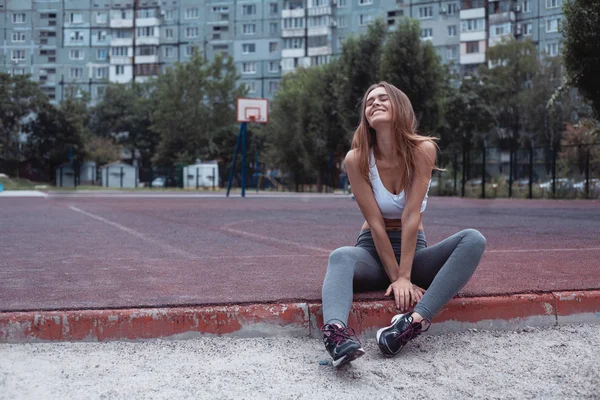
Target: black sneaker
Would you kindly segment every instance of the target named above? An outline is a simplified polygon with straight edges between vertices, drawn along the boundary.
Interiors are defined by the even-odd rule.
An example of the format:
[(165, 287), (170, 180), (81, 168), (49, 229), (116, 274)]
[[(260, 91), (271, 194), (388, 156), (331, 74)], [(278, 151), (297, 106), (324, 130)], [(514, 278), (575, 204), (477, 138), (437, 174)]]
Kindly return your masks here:
[(356, 359), (364, 354), (365, 352), (353, 329), (332, 324), (326, 324), (320, 329), (323, 333), (323, 340), (326, 348), (333, 359), (333, 366), (338, 367)]
[(381, 351), (385, 356), (390, 357), (397, 355), (400, 351), (408, 342), (429, 329), (430, 322), (426, 320), (419, 322), (413, 322), (410, 312), (406, 314), (399, 314), (393, 317), (390, 326), (379, 329), (376, 336), (377, 342)]

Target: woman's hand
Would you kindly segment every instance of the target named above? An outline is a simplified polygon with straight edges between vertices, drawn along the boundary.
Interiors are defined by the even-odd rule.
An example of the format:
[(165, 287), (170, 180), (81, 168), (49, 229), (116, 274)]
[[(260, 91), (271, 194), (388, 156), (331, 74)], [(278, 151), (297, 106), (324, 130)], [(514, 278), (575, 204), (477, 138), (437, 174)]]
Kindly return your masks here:
[(414, 306), (423, 296), (425, 290), (411, 283), (410, 280), (404, 278), (400, 278), (390, 284), (385, 293), (385, 296), (389, 296), (393, 294), (395, 302), (396, 308), (402, 311), (406, 311), (410, 306)]

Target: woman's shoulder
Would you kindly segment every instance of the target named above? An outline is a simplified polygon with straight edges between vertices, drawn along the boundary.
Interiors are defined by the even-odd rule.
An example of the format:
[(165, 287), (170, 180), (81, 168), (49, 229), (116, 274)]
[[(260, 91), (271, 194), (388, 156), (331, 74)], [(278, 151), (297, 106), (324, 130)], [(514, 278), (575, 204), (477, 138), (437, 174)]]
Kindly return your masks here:
[(345, 161), (346, 166), (353, 166), (353, 167), (357, 165), (358, 161), (357, 157), (357, 153), (355, 149), (352, 149), (347, 152), (344, 162)]
[(416, 146), (417, 152), (415, 152), (415, 161), (420, 161), (428, 163), (433, 162), (435, 163), (437, 156), (438, 147), (433, 140), (424, 140), (419, 142)]

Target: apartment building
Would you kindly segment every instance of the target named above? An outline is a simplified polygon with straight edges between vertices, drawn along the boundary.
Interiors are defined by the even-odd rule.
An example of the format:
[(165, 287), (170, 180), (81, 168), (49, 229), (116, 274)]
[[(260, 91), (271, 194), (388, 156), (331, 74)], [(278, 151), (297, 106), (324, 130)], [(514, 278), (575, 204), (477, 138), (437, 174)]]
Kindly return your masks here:
[(0, 25), (2, 32), (0, 70), (14, 74), (31, 74), (53, 101), (61, 101), (69, 88), (81, 93), (88, 92), (93, 102), (100, 98), (108, 82), (143, 81), (156, 76), (175, 63), (188, 61), (196, 50), (211, 61), (218, 52), (233, 56), (240, 77), (239, 84), (247, 85), (251, 97), (273, 97), (282, 76), (298, 67), (325, 64), (340, 53), (342, 41), (350, 35), (366, 32), (368, 24), (376, 18), (383, 17), (392, 31), (399, 18), (410, 17), (420, 20), (422, 40), (431, 41), (443, 61), (462, 73), (475, 70), (479, 64), (486, 63), (486, 50), (508, 37), (523, 38), (530, 37), (542, 52), (552, 56), (559, 53), (561, 36), (558, 29), (562, 15), (562, 0), (223, 0), (0, 0)]

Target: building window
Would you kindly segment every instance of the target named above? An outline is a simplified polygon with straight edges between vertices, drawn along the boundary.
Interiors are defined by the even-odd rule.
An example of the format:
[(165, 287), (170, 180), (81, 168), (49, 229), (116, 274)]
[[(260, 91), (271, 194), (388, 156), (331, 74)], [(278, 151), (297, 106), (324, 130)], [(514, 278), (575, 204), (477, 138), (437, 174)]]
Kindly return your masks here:
[(549, 33), (554, 32), (558, 32), (559, 22), (560, 24), (560, 18), (556, 18), (554, 19), (546, 20), (546, 32)]
[(309, 20), (309, 27), (318, 27), (327, 26), (328, 24), (329, 18), (326, 16), (317, 16), (315, 17), (310, 17)]
[(256, 5), (254, 4), (247, 4), (242, 6), (242, 15), (246, 16), (251, 15), (255, 15), (256, 13)]
[(84, 41), (84, 37), (82, 33), (78, 31), (74, 31), (76, 32), (71, 32), (70, 37), (71, 41), (74, 42), (82, 42)]
[(304, 28), (304, 18), (287, 18), (283, 20), (284, 26), (282, 26), (286, 29), (297, 28)]
[(193, 38), (198, 37), (200, 32), (199, 27), (190, 27), (186, 28), (186, 37), (189, 38)]
[(175, 11), (171, 10), (167, 11), (165, 13), (164, 19), (167, 20), (173, 20), (175, 17)]
[(278, 3), (270, 3), (269, 6), (269, 13), (272, 14), (277, 14), (278, 12)]
[(140, 46), (136, 48), (136, 54), (140, 56), (150, 56), (157, 55), (158, 51), (158, 47), (154, 46)]
[(97, 41), (102, 42), (106, 40), (107, 38), (107, 32), (105, 31), (98, 31), (97, 34)]
[(25, 60), (25, 50), (12, 50), (11, 53), (11, 60), (16, 61), (21, 61)]
[(338, 0), (338, 7), (342, 8), (347, 6), (347, 0)]
[(523, 32), (525, 36), (530, 36), (532, 33), (532, 23), (526, 23), (524, 24), (523, 25)]
[(341, 16), (337, 17), (337, 27), (340, 28), (346, 28), (347, 26), (347, 17), (345, 16)]
[(121, 39), (126, 38), (130, 38), (132, 32), (124, 31), (126, 30), (117, 30), (116, 33), (116, 37)]
[(80, 49), (76, 49), (78, 50), (70, 50), (69, 54), (69, 58), (72, 60), (83, 60), (84, 58), (84, 50)]
[(125, 71), (125, 66), (123, 65), (119, 65), (115, 66), (115, 74), (118, 75), (124, 75)]
[(196, 46), (192, 45), (188, 46), (186, 46), (186, 53), (185, 51), (186, 56), (191, 57), (194, 53), (196, 50)]
[(483, 18), (479, 18), (477, 19), (469, 19), (461, 21), (461, 32), (467, 32), (484, 30), (485, 28), (485, 19)]
[(94, 70), (94, 76), (99, 79), (103, 79), (108, 78), (108, 67), (95, 67)]
[(242, 63), (242, 73), (245, 74), (255, 74), (256, 72), (256, 63), (252, 62), (244, 62), (246, 63)]
[(269, 72), (274, 73), (279, 72), (279, 63), (276, 61), (270, 61), (269, 64)]
[(284, 49), (299, 49), (304, 48), (304, 39), (302, 38), (284, 38)]
[(454, 60), (458, 58), (458, 46), (451, 46), (446, 49), (446, 58), (449, 60)]
[(173, 48), (171, 47), (165, 47), (164, 50), (164, 54), (166, 58), (169, 58), (173, 56)]
[(269, 45), (269, 52), (277, 52), (278, 50), (278, 42), (270, 42)]
[(359, 0), (358, 4), (361, 5), (369, 5), (373, 4), (373, 0)]
[(453, 37), (457, 36), (457, 26), (455, 25), (451, 25), (447, 27), (448, 29), (448, 35), (449, 37)]
[(199, 8), (187, 8), (185, 11), (185, 19), (192, 19), (199, 18)]
[(108, 14), (105, 12), (96, 12), (96, 18), (95, 16), (96, 23), (102, 24), (108, 22)]
[(449, 4), (448, 5), (448, 15), (454, 15), (459, 13), (459, 8), (458, 3), (451, 3)]
[(523, 0), (523, 4), (522, 6), (523, 12), (530, 12), (531, 10), (531, 0)]
[(311, 58), (311, 66), (315, 66), (327, 64), (329, 63), (329, 56), (314, 56), (312, 57)]
[(248, 54), (257, 52), (256, 51), (256, 45), (253, 43), (246, 43), (242, 45), (242, 48), (243, 54)]
[(248, 91), (248, 93), (255, 93), (256, 91), (256, 82), (247, 82), (246, 84)]
[(26, 38), (26, 37), (25, 33), (21, 32), (16, 32), (12, 34), (12, 42), (25, 42)]
[(72, 78), (81, 78), (83, 75), (83, 68), (76, 67), (78, 68), (70, 68), (69, 73), (69, 77)]
[(546, 54), (549, 56), (557, 56), (559, 52), (559, 48), (558, 43), (548, 43), (550, 44), (546, 44), (545, 49)]
[(221, 13), (230, 11), (228, 6), (214, 6), (212, 9), (214, 13)]
[(137, 36), (140, 37), (150, 37), (154, 36), (154, 27), (139, 27), (141, 28), (137, 28)]
[(70, 13), (70, 15), (69, 20), (71, 24), (79, 24), (83, 23), (83, 15), (80, 13)]
[(269, 93), (273, 93), (277, 91), (279, 88), (279, 82), (274, 81), (270, 81), (269, 84)]
[(433, 16), (433, 7), (431, 6), (428, 6), (424, 7), (419, 7), (419, 19), (425, 19), (432, 18)]
[(26, 23), (26, 14), (24, 13), (16, 13), (12, 14), (12, 22), (15, 24), (22, 24)]
[(433, 38), (433, 32), (432, 28), (422, 28), (420, 32), (420, 38), (424, 40), (428, 40)]
[(372, 15), (368, 14), (360, 14), (359, 17), (358, 22), (359, 26), (363, 26), (368, 24), (372, 19)]
[(328, 45), (328, 39), (327, 35), (322, 35), (318, 36), (309, 36), (308, 39), (308, 47), (323, 47)]
[(467, 42), (466, 45), (466, 53), (469, 54), (475, 53), (479, 53), (479, 42), (477, 41), (473, 41), (475, 42)]
[(278, 23), (269, 23), (269, 33), (272, 34), (277, 34), (278, 30)]
[(254, 35), (256, 32), (256, 25), (254, 24), (244, 24), (243, 27), (243, 34), (246, 35)]
[(165, 29), (165, 37), (168, 38), (173, 38), (173, 34), (174, 30), (172, 28), (169, 28)]
[(112, 47), (111, 51), (111, 55), (114, 56), (127, 56), (128, 54), (128, 48), (126, 47)]
[(107, 56), (107, 50), (103, 49), (99, 49), (98, 51), (97, 49), (97, 60), (106, 60)]
[(562, 0), (546, 0), (546, 8), (548, 9), (560, 7), (562, 4)]

